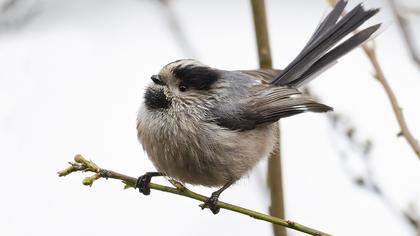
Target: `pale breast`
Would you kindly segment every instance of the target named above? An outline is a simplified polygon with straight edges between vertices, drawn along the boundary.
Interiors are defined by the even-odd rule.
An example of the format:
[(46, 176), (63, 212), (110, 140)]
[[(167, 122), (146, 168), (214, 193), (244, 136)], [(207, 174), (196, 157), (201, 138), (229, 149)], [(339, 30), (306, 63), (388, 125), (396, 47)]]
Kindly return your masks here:
[(174, 115), (162, 114), (158, 112), (148, 113), (147, 109), (142, 108), (139, 113), (137, 123), (138, 137), (150, 159), (158, 170), (165, 173), (169, 176), (185, 183), (208, 186), (220, 186), (230, 181), (236, 181), (244, 175), (248, 173), (253, 166), (261, 159), (269, 155), (273, 145), (274, 135), (270, 126), (261, 127), (254, 130), (241, 132), (224, 129), (212, 123), (208, 123), (189, 117), (178, 117), (183, 114)]

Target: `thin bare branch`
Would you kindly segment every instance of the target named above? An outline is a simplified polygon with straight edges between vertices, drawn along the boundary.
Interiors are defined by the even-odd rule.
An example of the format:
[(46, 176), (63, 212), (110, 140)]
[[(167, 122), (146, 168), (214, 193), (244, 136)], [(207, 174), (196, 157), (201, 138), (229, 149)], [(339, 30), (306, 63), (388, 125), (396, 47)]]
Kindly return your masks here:
[(409, 53), (410, 54), (412, 59), (416, 64), (419, 68), (420, 66), (420, 57), (416, 50), (415, 44), (411, 30), (409, 28), (408, 23), (406, 19), (402, 14), (399, 8), (394, 0), (388, 0), (392, 11), (396, 19), (396, 21), (399, 27)]
[[(122, 180), (125, 185), (125, 188), (131, 188), (135, 186), (137, 178), (122, 174), (114, 171), (101, 168), (93, 162), (86, 159), (80, 155), (76, 155), (73, 162), (69, 162), (70, 166), (63, 170), (58, 172), (58, 174), (61, 178), (75, 172), (91, 172), (95, 173), (94, 175), (83, 179), (83, 184), (90, 187), (97, 179), (115, 179)], [(330, 236), (330, 235), (294, 222), (271, 216), (221, 201), (217, 201), (217, 206), (221, 208), (249, 216), (253, 218), (269, 222), (273, 224), (282, 226), (296, 230), (310, 235), (323, 236)], [(196, 193), (188, 189), (180, 183), (171, 179), (170, 182), (175, 188), (153, 183), (149, 183), (149, 187), (152, 189), (178, 195), (204, 202), (208, 199), (206, 196)]]
[(272, 61), (269, 40), (268, 31), (266, 19), (265, 4), (265, 0), (251, 0), (253, 15), (255, 29), (257, 45), (259, 58), (259, 63), (260, 67), (268, 69), (272, 68)]
[[(407, 141), (412, 149), (420, 160), (420, 147), (418, 142), (411, 133), (410, 129), (409, 129), (407, 124), (403, 113), (396, 96), (388, 82), (378, 61), (377, 58), (375, 49), (374, 44), (369, 45), (363, 43), (362, 48), (369, 59), (375, 71), (375, 76), (374, 76), (384, 89), (387, 95), (401, 130), (398, 134), (398, 136), (403, 136)], [(334, 6), (336, 1), (334, 0), (327, 0), (331, 6)], [(353, 32), (357, 34), (357, 31)]]
[(186, 34), (174, 10), (171, 5), (171, 0), (159, 0), (158, 2), (161, 4), (163, 12), (168, 24), (169, 28), (176, 40), (178, 44), (181, 48), (185, 54), (186, 58), (193, 58), (197, 59), (197, 53), (189, 39), (186, 35)]
[(366, 44), (362, 46), (365, 53), (368, 57), (375, 71), (375, 77), (380, 84), (381, 84), (385, 91), (388, 97), (401, 130), (398, 134), (398, 136), (404, 136), (407, 141), (417, 156), (420, 158), (420, 147), (418, 142), (411, 133), (406, 122), (405, 118), (396, 96), (388, 82), (378, 61), (376, 55), (375, 48)]
[(411, 15), (420, 16), (420, 8), (410, 7), (404, 6), (406, 7), (402, 6), (402, 10), (401, 12), (405, 15)]

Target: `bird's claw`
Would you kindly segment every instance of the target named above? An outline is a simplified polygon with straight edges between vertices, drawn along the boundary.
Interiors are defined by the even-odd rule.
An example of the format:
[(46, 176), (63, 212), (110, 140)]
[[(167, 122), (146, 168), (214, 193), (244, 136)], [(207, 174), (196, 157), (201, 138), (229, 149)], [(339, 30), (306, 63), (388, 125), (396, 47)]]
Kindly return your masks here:
[(212, 212), (214, 214), (218, 214), (220, 210), (220, 208), (216, 206), (218, 199), (218, 195), (216, 195), (212, 194), (210, 198), (209, 198), (204, 202), (205, 203), (200, 205), (202, 209), (209, 208)]
[(151, 181), (151, 177), (150, 175), (146, 173), (138, 178), (135, 185), (135, 188), (138, 188), (140, 193), (143, 193), (145, 195), (150, 195), (150, 189), (149, 184)]

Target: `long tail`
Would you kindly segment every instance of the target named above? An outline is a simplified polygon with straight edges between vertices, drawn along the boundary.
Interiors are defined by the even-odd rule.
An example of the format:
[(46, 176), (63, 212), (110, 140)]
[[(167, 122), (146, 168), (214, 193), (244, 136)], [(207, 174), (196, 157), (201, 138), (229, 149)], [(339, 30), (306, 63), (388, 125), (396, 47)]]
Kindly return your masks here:
[(373, 25), (359, 32), (335, 47), (333, 47), (349, 34), (378, 12), (379, 9), (364, 10), (362, 4), (358, 5), (339, 20), (340, 14), (341, 16), (347, 3), (347, 1), (341, 0), (336, 4), (334, 8), (325, 18), (320, 24), (306, 45), (296, 58), (278, 75), (272, 80), (271, 84), (282, 86), (298, 87), (336, 63), (336, 60), (369, 39), (372, 34), (380, 27), (380, 24)]

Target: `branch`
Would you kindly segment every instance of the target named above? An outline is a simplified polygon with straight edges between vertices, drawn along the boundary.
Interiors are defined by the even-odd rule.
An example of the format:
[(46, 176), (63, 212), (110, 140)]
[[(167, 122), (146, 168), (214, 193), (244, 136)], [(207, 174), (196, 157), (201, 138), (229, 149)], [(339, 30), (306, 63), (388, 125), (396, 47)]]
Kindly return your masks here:
[(261, 68), (270, 69), (272, 68), (272, 62), (269, 41), (268, 32), (266, 19), (265, 4), (264, 0), (251, 0), (253, 15), (257, 45), (259, 57), (259, 64)]
[[(396, 96), (389, 84), (377, 59), (375, 48), (373, 43), (371, 46), (363, 43), (362, 48), (369, 59), (375, 71), (374, 76), (384, 89), (387, 95), (390, 102), (395, 115), (401, 130), (398, 134), (398, 136), (403, 136), (407, 141), (417, 156), (420, 159), (420, 147), (418, 142), (411, 133), (409, 129), (403, 114), (401, 107), (400, 107)], [(327, 0), (331, 6), (335, 5), (336, 0)], [(353, 32), (357, 34), (357, 31)]]
[(401, 9), (402, 7), (402, 13), (405, 15), (411, 15), (409, 14), (413, 15), (418, 16), (420, 15), (420, 8), (410, 7), (404, 6), (406, 7), (402, 6)]
[(161, 4), (164, 16), (165, 17), (170, 30), (180, 48), (181, 48), (187, 58), (193, 58), (198, 59), (197, 55), (198, 55), (192, 44), (186, 34), (181, 24), (180, 23), (176, 13), (172, 7), (171, 5), (171, 1), (169, 0), (160, 0), (156, 2), (158, 2)]
[(416, 51), (414, 44), (413, 36), (411, 31), (409, 30), (407, 21), (405, 17), (406, 16), (403, 16), (398, 8), (398, 7), (394, 0), (389, 0), (389, 3), (392, 11), (396, 19), (396, 21), (401, 31), (403, 38), (405, 42), (410, 55), (411, 55), (412, 60), (415, 62), (418, 67), (420, 67), (420, 58)]
[(0, 15), (3, 17), (0, 21), (0, 31), (17, 29), (25, 26), (41, 13), (41, 8), (39, 2), (19, 0), (7, 0), (0, 3)]
[[(285, 218), (282, 177), (280, 145), (280, 126), (278, 121), (275, 129), (277, 134), (274, 147), (268, 162), (267, 181), (270, 191), (271, 204), (269, 208), (270, 215), (282, 218)], [(265, 68), (269, 69), (272, 68), (272, 61), (269, 40), (264, 0), (251, 0), (256, 38), (258, 51), (260, 68)], [(274, 236), (286, 236), (287, 234), (285, 228), (273, 225)]]
[[(60, 177), (66, 176), (74, 172), (91, 172), (95, 173), (94, 175), (83, 179), (83, 185), (91, 186), (95, 181), (101, 178), (110, 179), (108, 178), (121, 180), (125, 184), (125, 188), (130, 188), (135, 186), (137, 179), (111, 170), (103, 169), (91, 161), (87, 160), (82, 155), (76, 155), (73, 162), (69, 162), (70, 166), (64, 170), (57, 172)], [(293, 229), (307, 234), (319, 236), (328, 236), (330, 235), (294, 222), (285, 220), (264, 214), (244, 208), (220, 201), (218, 201), (216, 205), (221, 208), (225, 209), (265, 221)], [(207, 197), (189, 190), (180, 183), (174, 180), (169, 180), (175, 188), (153, 183), (149, 183), (149, 187), (152, 189), (182, 196), (204, 202), (208, 199)]]
[(412, 135), (405, 120), (405, 118), (401, 108), (399, 105), (397, 98), (389, 84), (377, 59), (376, 54), (375, 48), (366, 44), (362, 46), (365, 53), (368, 57), (375, 71), (375, 77), (380, 84), (381, 84), (385, 91), (391, 104), (393, 110), (401, 130), (398, 134), (398, 136), (404, 136), (407, 141), (417, 156), (420, 158), (420, 147), (417, 140)]

